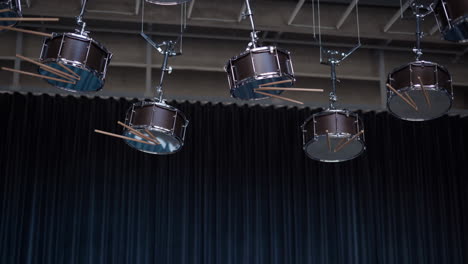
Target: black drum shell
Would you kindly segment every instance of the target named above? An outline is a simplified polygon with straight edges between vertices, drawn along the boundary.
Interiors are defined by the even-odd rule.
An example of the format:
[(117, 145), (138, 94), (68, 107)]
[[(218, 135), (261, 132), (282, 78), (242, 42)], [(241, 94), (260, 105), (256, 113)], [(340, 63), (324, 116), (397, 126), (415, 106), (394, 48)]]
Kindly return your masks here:
[(447, 88), (451, 88), (451, 76), (449, 72), (443, 67), (435, 63), (424, 61), (416, 61), (400, 67), (391, 72), (388, 77), (387, 83), (397, 90), (406, 88), (411, 87), (416, 84), (420, 86), (420, 81), (417, 77), (421, 77), (422, 82), (425, 86), (432, 85), (439, 89), (443, 89), (450, 90)]
[(181, 111), (167, 105), (151, 103), (145, 103), (143, 104), (136, 104), (131, 108), (129, 110), (127, 114), (126, 123), (133, 128), (156, 128), (176, 137), (183, 142), (185, 135), (185, 128), (187, 123), (187, 119)]
[[(256, 93), (254, 89), (259, 88), (260, 85), (267, 85), (273, 87), (289, 87), (293, 86), (295, 81), (294, 74), (290, 53), (272, 46), (265, 46), (252, 49), (230, 59), (225, 66), (225, 70), (227, 74), (230, 89), (232, 97), (247, 100), (253, 100), (267, 98), (267, 96)], [(282, 90), (274, 91), (262, 91), (262, 92), (274, 94), (281, 94)], [(270, 83), (277, 83), (270, 85)]]
[[(64, 59), (71, 62), (77, 62), (104, 76), (110, 53), (101, 45), (97, 42), (91, 39), (72, 33), (66, 33), (64, 34), (57, 34), (52, 37), (45, 40), (42, 53), (40, 58), (42, 62), (55, 61), (59, 59)], [(63, 39), (63, 45), (61, 44)], [(89, 54), (88, 51), (88, 46), (89, 48)]]
[[(436, 6), (435, 11), (439, 18), (445, 17), (445, 12), (443, 6), (442, 6), (444, 1), (446, 3), (445, 7), (447, 11), (447, 13), (449, 17), (452, 21), (457, 22), (458, 19), (468, 15), (468, 1), (464, 0), (439, 0)], [(443, 29), (444, 29), (448, 28), (449, 24), (448, 26), (449, 21), (446, 19), (439, 19), (440, 22)]]
[[(230, 76), (233, 86), (235, 86), (230, 88), (235, 88), (236, 84), (240, 85), (244, 82), (252, 78), (266, 74), (278, 74), (278, 76), (284, 74), (293, 76), (293, 72), (289, 63), (291, 59), (289, 52), (287, 52), (276, 48), (271, 50), (269, 49), (253, 50), (231, 59), (230, 63), (226, 66), (226, 70)], [(278, 61), (276, 57), (276, 52), (278, 56)]]
[(327, 133), (334, 134), (344, 134), (353, 135), (357, 134), (362, 126), (357, 115), (353, 113), (346, 111), (326, 111), (314, 115), (308, 120), (304, 123), (303, 127), (304, 139), (304, 144), (312, 140), (319, 135), (326, 135)]

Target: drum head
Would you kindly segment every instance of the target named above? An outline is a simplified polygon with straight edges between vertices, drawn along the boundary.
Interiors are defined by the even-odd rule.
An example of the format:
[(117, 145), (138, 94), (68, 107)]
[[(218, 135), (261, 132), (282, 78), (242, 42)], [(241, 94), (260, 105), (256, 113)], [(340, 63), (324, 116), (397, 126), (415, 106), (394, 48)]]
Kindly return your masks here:
[[(249, 81), (251, 82), (246, 82), (242, 85), (241, 85), (236, 88), (231, 90), (231, 96), (238, 99), (247, 100), (256, 100), (268, 98), (270, 97), (262, 94), (256, 93), (253, 90), (259, 88), (260, 85), (265, 84), (287, 80), (291, 80), (291, 78), (286, 76), (281, 77), (276, 77), (257, 80)], [(291, 87), (293, 84), (293, 82), (289, 82), (280, 84), (272, 85), (268, 85), (268, 87)], [(277, 95), (281, 94), (284, 91), (260, 91), (266, 93)]]
[[(102, 89), (104, 85), (104, 81), (96, 74), (89, 70), (73, 66), (72, 65), (62, 64), (80, 76), (80, 80), (74, 80), (77, 84), (72, 84), (53, 80), (43, 79), (48, 83), (58, 88), (73, 92), (83, 92), (81, 93), (90, 92), (94, 92), (98, 91)], [(56, 62), (49, 62), (44, 64), (48, 66), (52, 67), (65, 73), (70, 73), (64, 69)], [(38, 71), (40, 75), (51, 77), (64, 79), (56, 75), (43, 69), (39, 68)]]
[[(18, 12), (14, 10), (10, 10), (10, 11), (0, 13), (0, 18), (17, 18), (21, 16)], [(0, 21), (0, 26), (11, 27), (15, 26), (18, 22), (19, 21)], [(4, 4), (0, 3), (0, 9), (8, 9), (11, 7), (7, 4)], [(4, 30), (0, 30), (0, 32), (2, 31)]]
[(313, 139), (304, 146), (304, 150), (307, 156), (312, 159), (323, 162), (341, 162), (351, 160), (357, 157), (363, 153), (365, 149), (364, 143), (359, 139), (355, 139), (350, 143), (345, 146), (339, 150), (335, 152), (335, 148), (342, 142), (342, 138), (330, 136), (330, 147), (329, 147), (327, 138), (326, 134)]
[[(146, 129), (148, 129), (157, 139), (160, 144), (159, 145), (147, 144), (142, 143), (134, 141), (126, 140), (124, 141), (131, 147), (143, 152), (151, 154), (156, 154), (161, 155), (172, 154), (180, 150), (183, 145), (183, 143), (180, 139), (175, 136), (171, 134), (156, 128), (150, 128), (150, 127)], [(147, 141), (132, 133), (127, 130), (125, 130), (123, 135), (132, 138), (144, 141)], [(134, 128), (143, 134), (146, 135), (145, 129), (138, 129)]]
[(468, 42), (468, 15), (464, 16), (459, 19), (454, 23), (453, 24), (451, 28), (447, 27), (446, 30), (443, 31), (444, 39), (448, 41), (456, 42), (460, 43), (464, 43)]
[(430, 97), (431, 107), (427, 103), (424, 94), (421, 90), (409, 90), (408, 94), (414, 101), (418, 107), (418, 111), (409, 105), (396, 94), (392, 94), (389, 98), (387, 103), (388, 109), (392, 114), (401, 119), (411, 121), (425, 121), (434, 119), (442, 116), (448, 112), (452, 105), (452, 96), (444, 90), (434, 90), (426, 89), (429, 99)]
[(145, 0), (146, 2), (154, 4), (163, 5), (175, 5), (184, 3), (192, 1), (190, 0)]

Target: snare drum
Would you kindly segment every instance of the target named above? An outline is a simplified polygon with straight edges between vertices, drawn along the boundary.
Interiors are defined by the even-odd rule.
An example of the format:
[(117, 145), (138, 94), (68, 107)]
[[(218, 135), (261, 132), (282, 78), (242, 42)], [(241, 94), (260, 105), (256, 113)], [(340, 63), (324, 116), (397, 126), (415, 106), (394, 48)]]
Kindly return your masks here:
[[(268, 98), (267, 96), (253, 92), (255, 88), (259, 88), (260, 85), (271, 87), (289, 87), (293, 86), (295, 81), (293, 68), (290, 53), (272, 46), (260, 47), (248, 50), (238, 56), (232, 58), (226, 63), (225, 70), (227, 73), (231, 96), (238, 99), (249, 100)], [(279, 94), (283, 92), (280, 90), (278, 91), (262, 91), (273, 94)]]
[[(189, 122), (183, 113), (179, 110), (164, 103), (142, 101), (132, 105), (127, 112), (125, 123), (129, 126), (143, 134), (151, 138), (155, 138), (159, 144), (146, 144), (134, 141), (126, 140), (126, 143), (133, 148), (146, 153), (163, 155), (175, 153), (181, 149), (184, 144), (186, 129), (189, 123)], [(145, 139), (134, 134), (129, 129), (124, 129), (123, 134), (124, 136), (143, 141), (145, 141)]]
[[(21, 3), (20, 0), (0, 0), (0, 9), (6, 11), (0, 13), (0, 18), (18, 18), (22, 17)], [(0, 21), (0, 26), (12, 27), (17, 25), (18, 21)]]
[[(389, 74), (387, 82), (407, 100), (403, 100), (400, 96), (390, 89), (387, 89), (387, 106), (390, 113), (403, 120), (416, 121), (422, 121), (434, 119), (443, 115), (449, 111), (452, 105), (453, 99), (452, 79), (450, 73), (442, 66), (436, 63), (425, 61), (416, 61), (398, 68)], [(408, 102), (412, 103), (417, 109), (411, 106)], [(421, 86), (421, 82), (418, 77), (421, 78), (423, 86)]]
[(308, 118), (301, 127), (303, 135), (303, 149), (308, 157), (315, 160), (323, 162), (341, 162), (353, 159), (362, 154), (365, 150), (363, 126), (357, 114), (346, 110), (329, 110), (315, 114)]
[(163, 5), (176, 5), (186, 3), (192, 1), (190, 0), (145, 0), (146, 2), (154, 4)]
[(442, 33), (445, 39), (449, 41), (457, 42), (461, 43), (468, 42), (468, 1), (464, 0), (439, 0), (436, 5), (435, 12), (440, 21)]
[[(52, 80), (45, 80), (50, 84), (59, 88), (74, 92), (95, 92), (101, 90), (104, 85), (107, 70), (113, 54), (98, 42), (86, 36), (74, 33), (64, 33), (62, 34), (54, 34), (52, 38), (45, 39), (43, 45), (40, 57), (41, 62), (49, 66), (67, 73), (58, 63), (61, 63), (80, 76), (80, 80), (73, 84), (65, 83)], [(41, 75), (52, 77), (58, 77), (55, 75), (41, 68), (38, 70)]]

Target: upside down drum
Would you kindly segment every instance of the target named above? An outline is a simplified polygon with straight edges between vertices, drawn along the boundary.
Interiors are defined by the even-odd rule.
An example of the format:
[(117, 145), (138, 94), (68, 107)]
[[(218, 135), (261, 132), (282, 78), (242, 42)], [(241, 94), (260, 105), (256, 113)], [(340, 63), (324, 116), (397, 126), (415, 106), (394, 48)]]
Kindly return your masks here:
[[(74, 92), (95, 92), (101, 90), (104, 85), (108, 67), (113, 55), (102, 45), (88, 36), (75, 33), (68, 33), (58, 34), (54, 33), (52, 38), (45, 38), (40, 57), (40, 61), (45, 64), (58, 70), (63, 71), (62, 65), (66, 67), (81, 78), (74, 84), (67, 83), (51, 80), (46, 80), (49, 84), (62, 89)], [(41, 75), (52, 77), (57, 77), (52, 73), (41, 68), (38, 70)]]
[[(125, 140), (128, 145), (138, 150), (146, 153), (163, 155), (175, 153), (181, 149), (184, 144), (186, 129), (189, 122), (183, 113), (177, 109), (164, 103), (143, 101), (132, 105), (127, 112), (125, 123), (126, 125), (151, 138), (155, 139), (158, 144), (146, 144), (135, 141)], [(124, 136), (136, 139), (142, 141), (146, 139), (132, 133), (129, 129), (125, 129), (123, 133)]]
[[(293, 86), (295, 81), (293, 67), (289, 51), (279, 49), (273, 46), (266, 46), (251, 49), (246, 51), (238, 56), (232, 58), (226, 63), (225, 70), (227, 73), (231, 96), (238, 99), (249, 100), (268, 98), (268, 96), (256, 93), (254, 89), (264, 86), (273, 87), (289, 87)], [(262, 91), (272, 94), (279, 94), (283, 92), (280, 90), (278, 91)]]
[[(0, 12), (0, 18), (18, 18), (22, 17), (22, 13), (21, 4), (20, 0), (0, 0), (0, 10), (4, 10), (4, 12)], [(11, 27), (16, 26), (18, 22), (19, 21), (0, 21), (0, 26)]]
[(468, 42), (468, 1), (464, 0), (439, 0), (436, 5), (435, 11), (440, 22), (441, 26), (442, 34), (446, 40), (455, 42), (462, 43)]
[(313, 115), (305, 121), (301, 127), (303, 135), (303, 149), (308, 157), (315, 160), (323, 162), (341, 162), (353, 159), (362, 154), (365, 150), (363, 125), (358, 115), (347, 110), (335, 109), (330, 109)]
[[(387, 84), (390, 86), (387, 92), (387, 105), (389, 112), (401, 119), (411, 121), (423, 121), (437, 118), (445, 114), (450, 110), (453, 100), (453, 96), (452, 79), (450, 73), (442, 66), (436, 63), (425, 61), (415, 61), (394, 70), (388, 77)], [(390, 87), (395, 89), (398, 93), (393, 90)]]

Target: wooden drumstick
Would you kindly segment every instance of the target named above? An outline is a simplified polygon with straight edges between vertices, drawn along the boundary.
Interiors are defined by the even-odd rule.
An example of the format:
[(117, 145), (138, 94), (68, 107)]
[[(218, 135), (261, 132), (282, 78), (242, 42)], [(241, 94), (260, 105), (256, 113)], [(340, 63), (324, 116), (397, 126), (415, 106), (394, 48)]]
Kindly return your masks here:
[(411, 102), (395, 89), (389, 84), (387, 82), (387, 87), (393, 91), (395, 93), (404, 101), (409, 105), (415, 109), (417, 111), (418, 111), (418, 107), (417, 106), (412, 104)]
[(262, 84), (259, 85), (260, 89), (261, 88), (266, 86), (280, 84), (286, 83), (290, 83), (293, 81), (291, 80), (285, 80), (281, 81), (274, 82)]
[(410, 101), (413, 105), (416, 105), (415, 101), (413, 99), (409, 94), (408, 92), (404, 92), (406, 93), (404, 94)]
[(254, 92), (260, 94), (272, 97), (283, 100), (288, 101), (299, 104), (304, 104), (303, 102), (294, 100), (289, 98), (284, 97), (272, 94), (262, 92), (254, 90)]
[(37, 35), (39, 36), (52, 38), (52, 34), (35, 31), (22, 29), (14, 27), (8, 26), (0, 26), (0, 30), (8, 30), (20, 32), (30, 34)]
[(106, 135), (123, 139), (137, 142), (145, 144), (154, 145), (154, 143), (145, 141), (132, 138), (116, 134), (103, 131), (95, 129), (94, 132)]
[(334, 152), (337, 152), (349, 144), (355, 139), (364, 133), (364, 130), (362, 130), (357, 134), (355, 135), (350, 139), (343, 144), (337, 146), (334, 150)]
[(136, 135), (141, 137), (142, 138), (154, 143), (155, 144), (160, 144), (160, 143), (155, 141), (149, 137), (147, 136), (146, 136), (137, 130), (119, 121), (117, 123), (122, 126), (128, 129), (132, 133)]
[(279, 90), (290, 91), (296, 91), (313, 92), (322, 92), (325, 90), (321, 89), (303, 88), (290, 88), (272, 87), (261, 87), (254, 90), (261, 91), (268, 91), (270, 90), (275, 91)]
[(16, 57), (34, 64), (39, 66), (39, 67), (44, 69), (63, 78), (69, 79), (71, 80), (75, 79), (76, 80), (80, 80), (77, 78), (67, 73), (63, 72), (59, 70), (44, 64), (28, 58), (18, 54), (16, 54)]
[(421, 88), (424, 95), (426, 101), (429, 107), (430, 109), (431, 107), (431, 102), (428, 94), (425, 88), (424, 89), (424, 85), (420, 76), (418, 76), (418, 78), (420, 82)]
[(27, 18), (19, 17), (13, 18), (13, 17), (11, 18), (0, 18), (0, 21), (33, 21), (50, 22), (55, 22), (59, 21), (59, 18)]
[(329, 135), (329, 131), (327, 130), (325, 130), (325, 131), (327, 135), (327, 142), (330, 153), (331, 151), (331, 144)]
[(10, 12), (12, 10), (10, 9), (0, 9), (0, 13)]
[(145, 132), (158, 144), (160, 144), (160, 143), (157, 139), (151, 132), (150, 130), (149, 132), (149, 130), (145, 128)]
[(80, 75), (79, 75), (72, 70), (61, 63), (60, 62), (56, 64), (60, 65), (59, 66), (66, 70), (73, 75), (79, 80), (81, 79)]
[(35, 77), (39, 77), (39, 78), (52, 80), (61, 82), (65, 83), (76, 84), (76, 82), (74, 82), (66, 80), (56, 78), (33, 73), (17, 70), (9, 68), (3, 67), (0, 68), (3, 70), (9, 71), (17, 73), (31, 76)]

